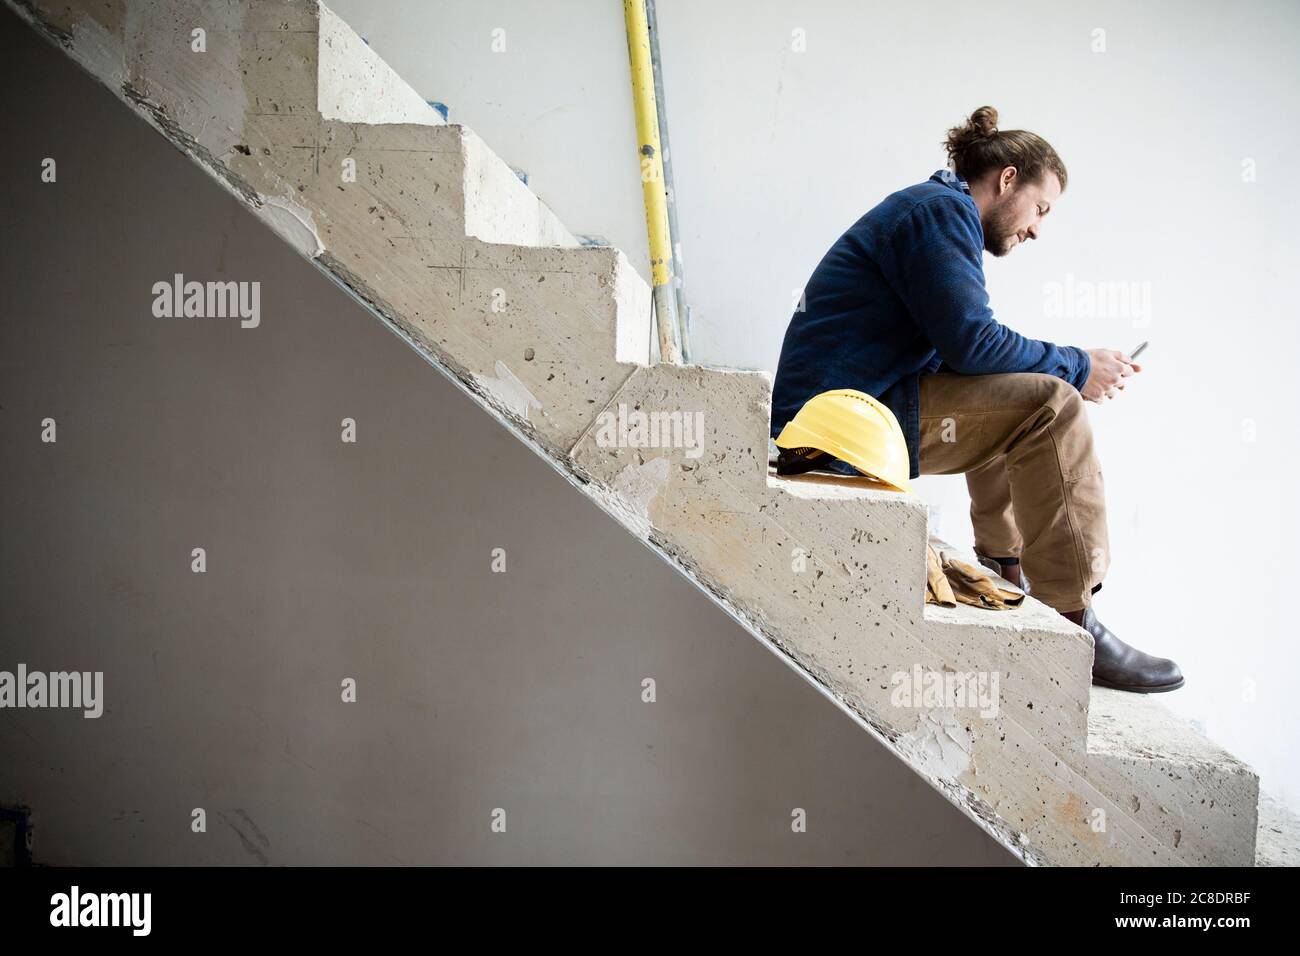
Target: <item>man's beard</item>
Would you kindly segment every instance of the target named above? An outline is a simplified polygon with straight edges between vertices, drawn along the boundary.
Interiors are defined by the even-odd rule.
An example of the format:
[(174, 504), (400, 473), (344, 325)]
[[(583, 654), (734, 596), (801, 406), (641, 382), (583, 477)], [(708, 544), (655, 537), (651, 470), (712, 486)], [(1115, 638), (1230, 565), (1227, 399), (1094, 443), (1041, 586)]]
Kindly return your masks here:
[(989, 212), (982, 221), (984, 236), (984, 248), (995, 257), (1005, 256), (1017, 243), (1017, 233), (1011, 222), (1010, 210), (1003, 208)]

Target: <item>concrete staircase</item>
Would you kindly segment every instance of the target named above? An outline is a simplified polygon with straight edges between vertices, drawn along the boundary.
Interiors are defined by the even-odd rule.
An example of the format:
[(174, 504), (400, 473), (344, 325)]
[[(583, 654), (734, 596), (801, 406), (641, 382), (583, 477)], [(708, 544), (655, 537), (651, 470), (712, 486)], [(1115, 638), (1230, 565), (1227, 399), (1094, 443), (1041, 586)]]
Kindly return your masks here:
[[(852, 478), (777, 479), (768, 468), (769, 377), (761, 372), (653, 364), (649, 290), (618, 249), (584, 246), (470, 129), (447, 124), (332, 12), (314, 0), (6, 0), (36, 28), (109, 87), (312, 262), (363, 303), (625, 527), (709, 593), (721, 607), (981, 826), (1030, 865), (1250, 865), (1256, 860), (1257, 775), (1150, 699), (1090, 687), (1091, 640), (1033, 598), (1012, 613), (924, 605), (926, 508), (916, 497), (877, 491)], [(997, 707), (898, 704), (896, 677), (918, 673), (998, 675)], [(640, 417), (663, 427), (653, 446), (639, 430)], [(193, 50), (194, 30), (203, 29), (204, 52)]]

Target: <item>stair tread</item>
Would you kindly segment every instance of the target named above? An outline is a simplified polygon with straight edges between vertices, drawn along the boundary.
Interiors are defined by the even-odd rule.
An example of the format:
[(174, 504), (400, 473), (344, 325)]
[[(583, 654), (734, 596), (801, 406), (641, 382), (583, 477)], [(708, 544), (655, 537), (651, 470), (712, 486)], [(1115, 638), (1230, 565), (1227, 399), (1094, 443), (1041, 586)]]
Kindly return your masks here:
[[(1027, 595), (1019, 607), (1006, 610), (989, 610), (959, 603), (953, 609), (931, 604), (925, 604), (924, 614), (925, 620), (977, 626), (1042, 630), (1078, 639), (1084, 632), (1049, 606)], [(953, 545), (931, 533), (929, 540), (936, 550), (984, 570), (971, 549)], [(1006, 588), (1018, 591), (1016, 587), (1004, 578), (989, 572), (989, 576)]]
[(886, 489), (866, 477), (855, 477), (826, 474), (808, 474), (796, 476), (777, 476), (774, 468), (769, 468), (768, 486), (803, 499), (832, 500), (875, 500), (891, 503), (902, 501), (908, 502), (918, 507), (925, 507), (917, 497)]
[(1213, 767), (1222, 773), (1254, 773), (1247, 765), (1210, 740), (1185, 720), (1150, 696), (1094, 686), (1090, 693), (1087, 742), (1089, 753), (1137, 760), (1174, 762), (1181, 765)]

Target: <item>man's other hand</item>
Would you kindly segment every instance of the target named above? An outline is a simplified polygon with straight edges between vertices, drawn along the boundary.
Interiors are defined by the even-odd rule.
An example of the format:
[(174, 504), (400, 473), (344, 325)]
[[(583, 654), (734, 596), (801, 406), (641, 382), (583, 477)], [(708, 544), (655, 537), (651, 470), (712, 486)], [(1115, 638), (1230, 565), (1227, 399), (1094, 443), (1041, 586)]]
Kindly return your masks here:
[(1088, 354), (1091, 360), (1091, 368), (1089, 376), (1081, 392), (1083, 398), (1099, 404), (1116, 397), (1125, 387), (1127, 377), (1141, 371), (1141, 366), (1120, 351), (1105, 349), (1088, 349)]

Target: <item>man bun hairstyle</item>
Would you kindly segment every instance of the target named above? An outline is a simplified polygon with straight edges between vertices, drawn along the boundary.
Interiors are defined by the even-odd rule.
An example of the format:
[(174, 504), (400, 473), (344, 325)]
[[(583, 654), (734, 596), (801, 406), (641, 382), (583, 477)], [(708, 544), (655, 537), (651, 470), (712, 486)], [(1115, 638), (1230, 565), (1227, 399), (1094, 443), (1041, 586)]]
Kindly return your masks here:
[(1013, 166), (1027, 182), (1039, 182), (1048, 171), (1055, 174), (1063, 191), (1067, 184), (1067, 173), (1063, 162), (1051, 145), (1036, 133), (1020, 130), (998, 130), (998, 111), (990, 106), (982, 106), (974, 111), (963, 126), (951, 128), (944, 144), (952, 167), (959, 177), (968, 182), (976, 181), (990, 171)]

